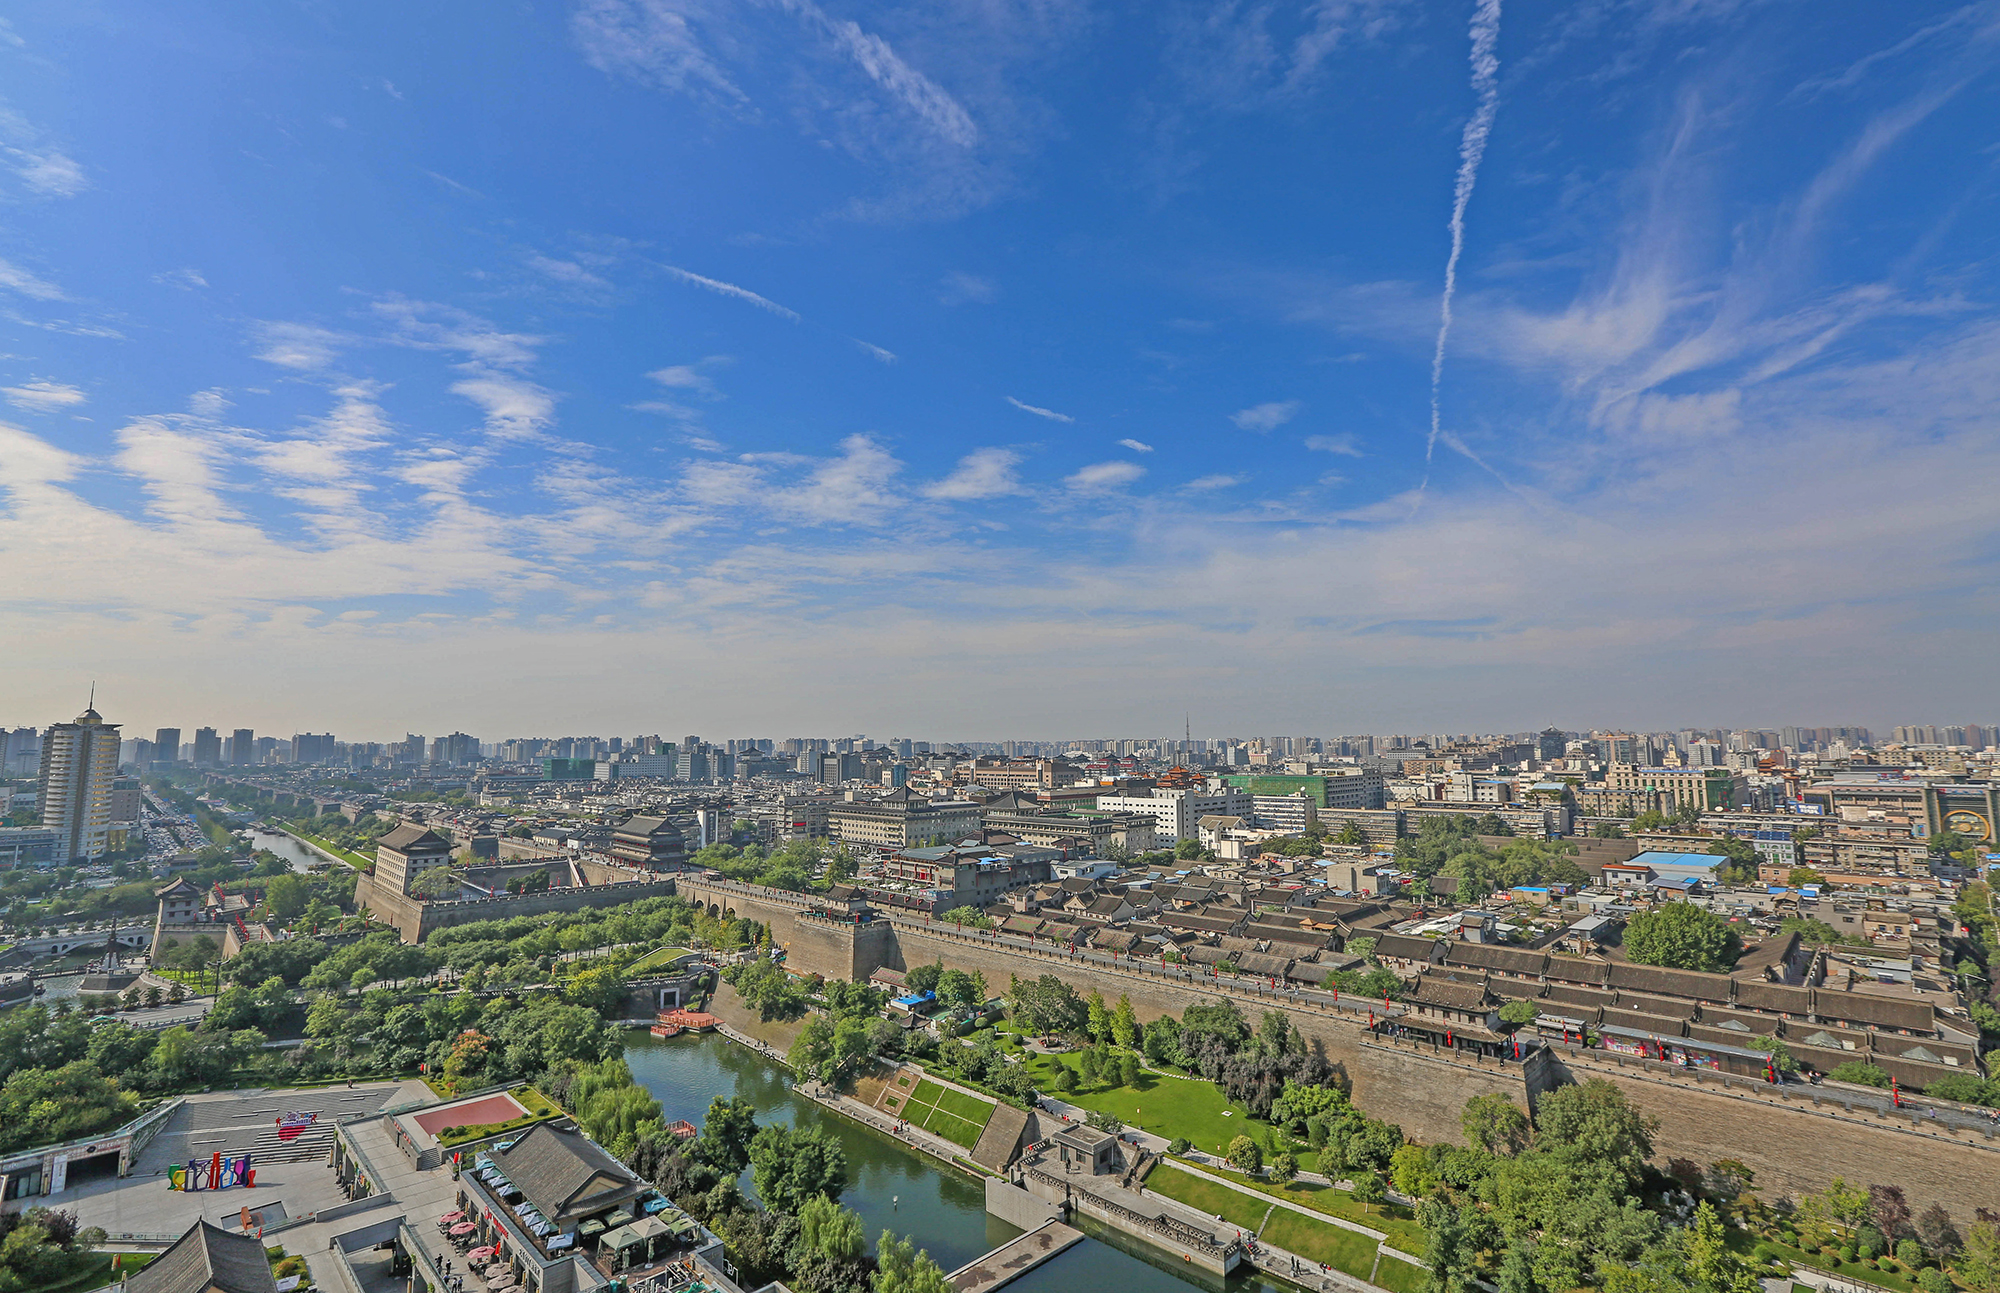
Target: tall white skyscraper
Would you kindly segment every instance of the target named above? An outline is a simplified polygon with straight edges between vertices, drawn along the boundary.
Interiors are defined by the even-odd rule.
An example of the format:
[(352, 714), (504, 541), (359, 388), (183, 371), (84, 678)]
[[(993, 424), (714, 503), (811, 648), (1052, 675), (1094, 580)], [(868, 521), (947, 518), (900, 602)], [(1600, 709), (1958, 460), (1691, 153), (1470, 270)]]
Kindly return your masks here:
[(87, 708), (74, 722), (53, 725), (43, 734), (40, 769), (40, 809), (42, 826), (59, 831), (57, 862), (74, 862), (105, 855), (112, 818), (112, 786), (117, 775), (121, 745), (118, 725), (106, 724), (93, 708)]

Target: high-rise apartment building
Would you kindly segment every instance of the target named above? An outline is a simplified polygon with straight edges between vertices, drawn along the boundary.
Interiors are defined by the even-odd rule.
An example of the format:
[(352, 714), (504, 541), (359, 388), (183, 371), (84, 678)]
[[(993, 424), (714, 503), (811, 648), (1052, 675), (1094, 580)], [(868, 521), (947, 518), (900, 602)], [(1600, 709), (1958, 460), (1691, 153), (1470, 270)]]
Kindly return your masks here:
[(227, 760), (230, 764), (247, 765), (256, 762), (254, 729), (235, 729), (230, 739)]
[(58, 863), (101, 857), (106, 852), (112, 817), (112, 790), (117, 777), (121, 740), (117, 725), (106, 724), (93, 708), (88, 708), (72, 722), (52, 725), (43, 735), (40, 765), (40, 810), (42, 827), (58, 831)]
[(336, 740), (332, 733), (317, 734), (301, 733), (292, 737), (292, 759), (293, 763), (316, 764), (331, 762), (335, 757)]
[(193, 740), (192, 762), (198, 765), (216, 766), (222, 763), (222, 742), (215, 729), (206, 727), (196, 729)]
[(179, 759), (181, 740), (181, 730), (177, 728), (160, 728), (155, 732), (153, 757), (157, 760), (172, 762)]

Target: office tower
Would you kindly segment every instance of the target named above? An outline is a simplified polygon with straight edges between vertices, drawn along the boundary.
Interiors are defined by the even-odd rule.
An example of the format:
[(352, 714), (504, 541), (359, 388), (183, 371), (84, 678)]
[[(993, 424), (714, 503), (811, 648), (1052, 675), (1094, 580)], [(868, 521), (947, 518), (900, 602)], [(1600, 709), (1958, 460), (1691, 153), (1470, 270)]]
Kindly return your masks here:
[(106, 724), (95, 710), (89, 707), (72, 722), (50, 726), (42, 740), (40, 768), (40, 810), (42, 827), (58, 831), (58, 861), (70, 862), (100, 857), (107, 851), (113, 784), (117, 776), (121, 742), (117, 725)]
[(181, 730), (177, 728), (161, 728), (156, 731), (154, 742), (154, 759), (171, 762), (178, 761), (181, 744)]
[(193, 762), (197, 765), (217, 766), (222, 762), (222, 743), (215, 729), (205, 727), (196, 729), (193, 742)]

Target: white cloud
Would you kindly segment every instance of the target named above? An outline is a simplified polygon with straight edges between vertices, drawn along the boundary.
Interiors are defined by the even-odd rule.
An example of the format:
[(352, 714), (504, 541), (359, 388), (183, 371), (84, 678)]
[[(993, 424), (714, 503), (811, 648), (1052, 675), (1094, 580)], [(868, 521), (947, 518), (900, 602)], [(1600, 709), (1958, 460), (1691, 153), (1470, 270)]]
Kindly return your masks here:
[(1301, 406), (1301, 401), (1268, 402), (1250, 407), (1231, 415), (1229, 420), (1240, 429), (1261, 432), (1268, 432), (1292, 420)]
[(152, 281), (158, 284), (189, 290), (205, 288), (210, 284), (196, 269), (184, 267), (178, 269), (156, 273), (152, 277)]
[(189, 407), (191, 412), (198, 416), (213, 418), (220, 417), (233, 403), (226, 398), (222, 388), (210, 388), (191, 395), (189, 399)]
[(1018, 409), (1043, 418), (1063, 423), (1073, 423), (1075, 419), (1071, 416), (1054, 411), (1050, 409), (1029, 404), (1010, 395), (1005, 397), (1007, 403)]
[(495, 373), (454, 382), (450, 389), (477, 405), (484, 412), (487, 430), (502, 439), (533, 439), (553, 422), (555, 401), (546, 390), (528, 381)]
[(1144, 453), (1150, 453), (1154, 451), (1153, 446), (1132, 438), (1125, 438), (1118, 441), (1120, 445), (1135, 452)]
[(989, 304), (996, 299), (998, 294), (997, 286), (990, 279), (960, 271), (951, 271), (940, 280), (940, 303), (950, 305), (969, 303)]
[(963, 457), (951, 475), (922, 489), (924, 496), (945, 500), (968, 500), (1022, 493), (1022, 487), (1015, 470), (1022, 457), (1014, 451), (998, 448), (984, 448)]
[(593, 289), (608, 289), (611, 284), (576, 261), (559, 259), (537, 254), (527, 256), (527, 264), (537, 272), (554, 281), (571, 287)]
[(89, 186), (82, 167), (74, 160), (58, 152), (50, 152), (42, 154), (16, 153), (16, 172), (31, 189), (43, 195), (65, 197), (72, 196)]
[(677, 280), (725, 296), (744, 301), (793, 322), (802, 321), (799, 314), (751, 290), (672, 266), (663, 264), (658, 267)]
[(1304, 442), (1305, 447), (1310, 450), (1354, 457), (1364, 456), (1351, 432), (1335, 435), (1318, 435), (1307, 437)]
[(63, 290), (4, 259), (0, 259), (0, 287), (37, 300), (64, 300)]
[(262, 322), (255, 330), (261, 349), (255, 352), (256, 358), (275, 365), (297, 371), (312, 371), (326, 368), (338, 355), (340, 346), (348, 339), (343, 335), (315, 325), (279, 322)]
[[(692, 364), (671, 365), (646, 374), (650, 379), (670, 389), (689, 390), (713, 401), (725, 398), (706, 370), (727, 365), (732, 361), (728, 355), (710, 355)], [(654, 411), (684, 411), (675, 408)]]
[(77, 406), (86, 402), (87, 397), (82, 390), (74, 386), (42, 380), (25, 382), (21, 386), (0, 387), (0, 395), (16, 407), (35, 412), (47, 413)]
[(883, 364), (893, 364), (897, 362), (899, 358), (894, 352), (868, 342), (857, 339), (852, 339), (861, 350)]
[(588, 61), (603, 71), (624, 74), (672, 91), (691, 93), (710, 102), (740, 110), (748, 108), (748, 97), (729, 79), (704, 47), (702, 31), (722, 21), (697, 3), (677, 3), (673, 0), (584, 0), (572, 18), (572, 30)]
[(1247, 478), (1239, 475), (1221, 474), (1214, 474), (1201, 477), (1188, 482), (1183, 488), (1193, 491), (1210, 491), (1227, 488), (1240, 484)]
[(1133, 463), (1122, 461), (1110, 461), (1086, 466), (1065, 479), (1065, 484), (1073, 490), (1081, 492), (1099, 492), (1113, 490), (1136, 481), (1147, 473), (1145, 468)]

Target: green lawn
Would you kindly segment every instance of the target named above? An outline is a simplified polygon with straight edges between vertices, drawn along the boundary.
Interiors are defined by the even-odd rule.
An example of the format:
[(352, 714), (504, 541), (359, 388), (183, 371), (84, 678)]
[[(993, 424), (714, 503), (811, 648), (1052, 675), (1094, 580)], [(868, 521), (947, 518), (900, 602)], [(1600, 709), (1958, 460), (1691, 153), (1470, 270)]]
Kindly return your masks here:
[[(1210, 1082), (1141, 1072), (1134, 1085), (1083, 1088), (1056, 1098), (1095, 1111), (1113, 1113), (1127, 1123), (1170, 1139), (1185, 1138), (1203, 1150), (1222, 1154), (1233, 1137), (1246, 1134), (1267, 1145), (1274, 1131), (1268, 1124), (1251, 1117), (1243, 1103), (1224, 1099), (1220, 1089)], [(1075, 1054), (1056, 1057), (1038, 1055), (1025, 1062), (1043, 1092), (1054, 1092), (1051, 1080), (1056, 1063), (1076, 1070)]]
[(1366, 1281), (1374, 1266), (1378, 1243), (1369, 1237), (1298, 1213), (1288, 1208), (1278, 1207), (1271, 1214), (1261, 1236), (1265, 1242), (1316, 1262), (1324, 1262)]
[(945, 1087), (927, 1078), (912, 1092), (901, 1111), (904, 1119), (969, 1150), (975, 1146), (995, 1108), (993, 1104), (966, 1093)]
[(86, 1293), (115, 1281), (119, 1275), (132, 1273), (152, 1260), (156, 1254), (122, 1253), (119, 1271), (115, 1275), (112, 1269), (112, 1255), (102, 1253), (93, 1253), (77, 1267), (75, 1273), (67, 1279), (43, 1287), (37, 1293)]
[(1309, 1209), (1357, 1223), (1385, 1233), (1390, 1246), (1414, 1254), (1421, 1254), (1427, 1246), (1427, 1236), (1407, 1209), (1395, 1204), (1362, 1205), (1349, 1192), (1332, 1187), (1296, 1181), (1280, 1186), (1231, 1171), (1208, 1167), (1213, 1174), (1224, 1177), (1246, 1189), (1287, 1200)]
[(974, 1147), (983, 1131), (983, 1124), (976, 1124), (937, 1109), (933, 1108), (923, 1115), (921, 1125), (927, 1130), (969, 1150)]
[[(1395, 1293), (1420, 1293), (1425, 1286), (1429, 1273), (1424, 1269), (1385, 1255), (1381, 1257), (1372, 1282)], [(1815, 1289), (1807, 1293), (1818, 1293)]]
[(1167, 1163), (1162, 1163), (1149, 1174), (1144, 1182), (1146, 1188), (1194, 1208), (1211, 1216), (1219, 1215), (1230, 1224), (1253, 1233), (1261, 1224), (1271, 1205), (1262, 1199), (1193, 1175)]
[(949, 1088), (943, 1088), (935, 1103), (940, 1110), (964, 1120), (977, 1122), (982, 1126), (991, 1117), (995, 1107), (994, 1103), (969, 1093)]
[(676, 959), (689, 954), (690, 949), (682, 947), (668, 947), (654, 950), (630, 966), (627, 971), (628, 975), (635, 975), (666, 966)]

